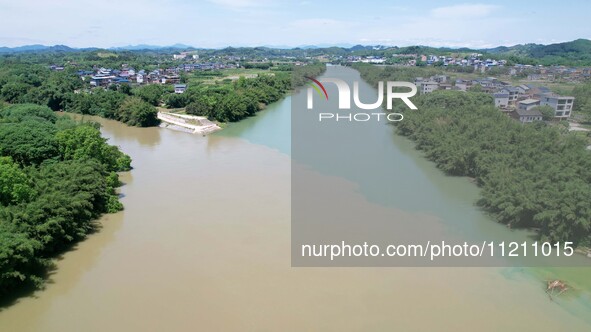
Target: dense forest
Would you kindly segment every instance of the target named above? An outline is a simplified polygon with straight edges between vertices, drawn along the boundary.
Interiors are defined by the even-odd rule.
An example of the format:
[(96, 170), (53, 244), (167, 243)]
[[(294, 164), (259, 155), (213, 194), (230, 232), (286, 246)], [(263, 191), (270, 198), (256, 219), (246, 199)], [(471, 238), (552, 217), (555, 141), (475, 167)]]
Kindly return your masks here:
[[(411, 111), (401, 108), (395, 111), (404, 113), (404, 120), (396, 124), (398, 133), (415, 141), (417, 149), (422, 150), (427, 158), (435, 162), (438, 168), (451, 175), (472, 177), (482, 189), (478, 204), (494, 216), (499, 221), (515, 228), (537, 228), (541, 239), (552, 241), (573, 241), (576, 245), (591, 246), (591, 163), (591, 153), (585, 149), (586, 139), (569, 132), (564, 127), (548, 125), (542, 122), (524, 125), (508, 117), (493, 106), (492, 96), (477, 92), (436, 91), (429, 94), (412, 97), (419, 110)], [(397, 69), (368, 66), (356, 66), (363, 78), (375, 86), (379, 80), (402, 80)]]
[(58, 117), (49, 107), (31, 104), (0, 105), (0, 296), (17, 287), (27, 285), (41, 286), (51, 258), (94, 230), (96, 226), (93, 221), (102, 214), (119, 211), (123, 208), (114, 189), (120, 185), (117, 172), (130, 169), (131, 159), (116, 147), (107, 144), (106, 139), (102, 138), (97, 125), (90, 123), (77, 123), (66, 116)]

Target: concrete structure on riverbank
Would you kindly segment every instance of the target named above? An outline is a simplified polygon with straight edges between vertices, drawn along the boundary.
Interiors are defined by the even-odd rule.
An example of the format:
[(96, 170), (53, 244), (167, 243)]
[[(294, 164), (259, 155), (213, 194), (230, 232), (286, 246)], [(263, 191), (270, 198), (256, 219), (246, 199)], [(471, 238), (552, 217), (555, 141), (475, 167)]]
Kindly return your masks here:
[(206, 135), (221, 129), (218, 125), (210, 121), (205, 117), (195, 116), (183, 114), (178, 114), (166, 112), (158, 112), (158, 117), (162, 122), (160, 127), (163, 127), (185, 131), (190, 132), (195, 134), (199, 134)]

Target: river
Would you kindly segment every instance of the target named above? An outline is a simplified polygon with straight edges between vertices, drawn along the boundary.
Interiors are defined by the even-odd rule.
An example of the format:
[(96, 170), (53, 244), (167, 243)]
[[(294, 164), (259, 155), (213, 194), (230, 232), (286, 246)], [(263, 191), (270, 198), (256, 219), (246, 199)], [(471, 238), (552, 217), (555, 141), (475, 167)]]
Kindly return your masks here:
[[(290, 268), (290, 96), (253, 117), (232, 125), (218, 133), (205, 137), (159, 128), (131, 128), (114, 121), (99, 119), (103, 134), (133, 158), (133, 171), (122, 174), (121, 197), (126, 210), (100, 219), (101, 229), (58, 259), (45, 289), (0, 308), (0, 331), (313, 331), (373, 331), (392, 330), (415, 331), (497, 331), (501, 330), (546, 331), (587, 331), (591, 329), (589, 298), (583, 291), (551, 302), (544, 292), (543, 278), (552, 273), (571, 275), (583, 284), (590, 270), (558, 270), (497, 268)], [(404, 181), (413, 182), (413, 187), (398, 186), (387, 194), (359, 182), (358, 194), (375, 204), (393, 204), (406, 213), (427, 216), (468, 238), (479, 237), (491, 232), (519, 236), (494, 223), (473, 206), (478, 191), (467, 179), (446, 177), (415, 150), (410, 142), (394, 135), (391, 127), (383, 125), (382, 132), (368, 138), (387, 145), (390, 155), (383, 157), (401, 160), (407, 169)], [(422, 205), (413, 204), (412, 197), (421, 194)]]

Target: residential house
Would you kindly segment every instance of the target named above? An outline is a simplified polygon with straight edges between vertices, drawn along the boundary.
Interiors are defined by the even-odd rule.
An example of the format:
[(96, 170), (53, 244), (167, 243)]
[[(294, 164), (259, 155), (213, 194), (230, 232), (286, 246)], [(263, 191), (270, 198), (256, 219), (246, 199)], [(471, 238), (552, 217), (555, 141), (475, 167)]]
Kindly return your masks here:
[(540, 100), (534, 99), (524, 99), (526, 100), (519, 101), (518, 104), (518, 109), (521, 110), (530, 110), (534, 108), (535, 107), (540, 105)]
[(530, 98), (536, 99), (540, 99), (546, 94), (551, 93), (551, 91), (549, 88), (542, 86), (528, 85), (526, 86), (530, 88), (529, 89), (527, 93)]
[(518, 91), (518, 93), (524, 95), (529, 93), (527, 92), (531, 89), (526, 85), (523, 84), (516, 87), (516, 88)]
[(522, 123), (530, 123), (536, 121), (542, 121), (543, 117), (541, 112), (537, 110), (533, 109), (526, 110), (518, 109), (517, 110), (511, 113), (511, 116), (518, 120)]
[(103, 76), (96, 75), (91, 77), (90, 85), (93, 86), (100, 86), (105, 87), (109, 85), (109, 84), (117, 77), (113, 75)]
[(446, 83), (448, 79), (449, 78), (445, 75), (436, 75), (431, 77), (431, 80), (436, 82), (439, 83)]
[(497, 93), (493, 94), (495, 106), (496, 107), (500, 108), (505, 109), (508, 107), (509, 103), (509, 94), (505, 93)]
[(457, 79), (455, 83), (455, 86), (458, 90), (463, 91), (467, 91), (467, 90), (471, 85), (469, 81), (466, 81), (461, 79)]
[(130, 82), (130, 80), (128, 78), (122, 77), (115, 77), (112, 81), (112, 83), (117, 84), (131, 83)]
[(161, 83), (164, 84), (176, 84), (180, 83), (180, 77), (177, 75), (165, 75), (165, 76), (161, 78)]
[(553, 93), (549, 93), (542, 96), (540, 103), (540, 105), (545, 106), (545, 105), (550, 106), (555, 110), (555, 118), (561, 119), (570, 118), (574, 102), (575, 97), (565, 96), (561, 96)]
[(174, 87), (174, 92), (177, 94), (181, 94), (185, 92), (187, 88), (187, 85), (185, 84), (175, 84)]
[(517, 100), (519, 94), (519, 90), (516, 88), (512, 86), (507, 86), (503, 88), (498, 92), (504, 93), (509, 95), (509, 104), (511, 105), (515, 105), (515, 103)]
[(439, 88), (439, 84), (437, 82), (433, 81), (424, 81), (420, 83), (420, 89), (419, 89), (421, 94), (425, 94), (430, 93), (438, 89)]

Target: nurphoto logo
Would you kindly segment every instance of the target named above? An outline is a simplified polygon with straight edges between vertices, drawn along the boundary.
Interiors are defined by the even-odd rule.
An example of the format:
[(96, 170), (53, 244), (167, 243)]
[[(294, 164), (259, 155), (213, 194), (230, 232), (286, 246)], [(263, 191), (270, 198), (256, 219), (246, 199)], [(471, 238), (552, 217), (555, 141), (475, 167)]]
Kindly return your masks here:
[[(335, 78), (323, 78), (319, 80), (311, 77), (305, 77), (310, 80), (307, 92), (307, 109), (310, 110), (314, 108), (313, 89), (322, 99), (329, 100), (329, 95), (323, 83), (332, 83), (337, 87), (338, 95), (338, 106), (339, 110), (351, 110), (351, 89), (348, 83), (343, 80)], [(415, 84), (409, 82), (395, 81), (387, 81), (386, 86), (387, 90), (386, 95), (387, 102), (386, 106), (387, 110), (392, 110), (394, 100), (399, 99), (403, 101), (410, 110), (418, 110), (409, 98), (415, 96), (417, 92), (417, 88)], [(331, 119), (337, 121), (341, 120), (363, 122), (368, 121), (374, 118), (381, 122), (383, 118), (394, 122), (403, 120), (402, 113), (388, 113), (380, 112), (368, 113), (360, 112), (345, 114), (323, 112), (319, 114), (319, 121), (327, 120)], [(366, 110), (376, 110), (380, 108), (383, 103), (384, 97), (384, 82), (378, 82), (378, 97), (376, 102), (368, 104), (361, 102), (359, 95), (359, 81), (353, 81), (353, 102), (359, 109)], [(401, 87), (411, 89), (407, 92), (399, 92), (394, 90)]]

